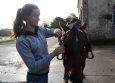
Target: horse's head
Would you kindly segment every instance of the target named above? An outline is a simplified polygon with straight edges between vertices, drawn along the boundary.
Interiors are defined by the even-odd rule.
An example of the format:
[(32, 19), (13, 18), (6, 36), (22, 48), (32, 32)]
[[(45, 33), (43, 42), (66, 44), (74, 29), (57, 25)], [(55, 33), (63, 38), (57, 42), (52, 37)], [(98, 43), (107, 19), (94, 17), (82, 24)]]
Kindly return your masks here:
[[(85, 41), (83, 36), (84, 36), (83, 33), (85, 29), (87, 24), (86, 22), (83, 25), (81, 25), (81, 21), (77, 19), (74, 18), (69, 23), (65, 24), (61, 22), (59, 22), (59, 26), (60, 26), (61, 30), (65, 32), (64, 36), (66, 34), (66, 36), (68, 36), (68, 37), (65, 37), (65, 41), (70, 41), (71, 44), (73, 42), (73, 40), (77, 39), (76, 40), (79, 40), (79, 41)], [(72, 42), (71, 41), (72, 41)], [(82, 43), (83, 43), (83, 42)]]
[[(59, 22), (59, 27), (60, 25), (61, 30), (65, 32), (62, 36), (61, 38), (63, 41), (65, 48), (65, 53), (62, 55), (67, 58), (65, 59), (64, 57), (64, 60), (66, 60), (68, 64), (66, 64), (64, 61), (64, 65), (65, 65), (67, 66), (64, 67), (69, 68), (67, 72), (70, 72), (68, 73), (72, 76), (70, 78), (74, 80), (76, 79), (78, 81), (80, 78), (81, 80), (81, 77), (83, 73), (83, 65), (85, 61), (83, 54), (84, 50), (84, 48), (86, 44), (85, 38), (84, 31), (86, 27), (86, 23), (85, 22), (82, 26), (81, 23), (81, 21), (77, 19), (73, 18), (75, 19), (73, 19), (67, 24), (65, 24), (61, 22)], [(74, 77), (75, 79), (73, 79)], [(76, 82), (78, 83), (80, 82)]]

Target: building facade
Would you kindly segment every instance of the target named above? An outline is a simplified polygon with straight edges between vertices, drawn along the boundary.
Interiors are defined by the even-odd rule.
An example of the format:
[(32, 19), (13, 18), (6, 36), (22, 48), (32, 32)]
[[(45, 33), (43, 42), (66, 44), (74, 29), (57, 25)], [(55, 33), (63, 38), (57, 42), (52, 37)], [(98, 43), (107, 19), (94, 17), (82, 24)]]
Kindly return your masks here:
[(88, 22), (87, 32), (92, 36), (90, 37), (98, 37), (102, 38), (100, 37), (109, 38), (115, 38), (115, 0), (78, 0), (78, 6), (77, 4), (78, 10), (78, 17), (83, 23), (86, 19)]

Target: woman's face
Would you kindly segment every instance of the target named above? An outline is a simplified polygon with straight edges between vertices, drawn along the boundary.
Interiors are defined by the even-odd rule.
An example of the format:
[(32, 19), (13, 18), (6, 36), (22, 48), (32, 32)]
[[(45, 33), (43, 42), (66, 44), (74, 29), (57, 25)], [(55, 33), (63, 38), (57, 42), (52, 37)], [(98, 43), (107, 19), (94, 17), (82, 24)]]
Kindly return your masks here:
[(38, 21), (40, 20), (39, 15), (40, 17), (40, 10), (38, 9), (34, 9), (28, 18), (27, 16), (26, 19), (26, 24), (34, 27), (38, 25)]

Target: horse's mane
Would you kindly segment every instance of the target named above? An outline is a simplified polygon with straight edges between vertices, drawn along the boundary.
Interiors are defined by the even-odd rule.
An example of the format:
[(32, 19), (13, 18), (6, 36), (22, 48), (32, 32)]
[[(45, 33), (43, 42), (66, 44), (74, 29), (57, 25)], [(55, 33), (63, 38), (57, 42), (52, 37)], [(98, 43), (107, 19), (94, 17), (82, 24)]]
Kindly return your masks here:
[[(80, 35), (79, 32), (80, 34), (79, 29), (75, 24), (72, 29), (70, 31), (66, 36), (64, 40), (64, 42), (67, 54), (66, 52), (66, 56), (70, 56), (70, 53), (72, 55), (73, 53), (73, 56), (76, 56), (76, 53), (78, 56), (80, 52), (79, 51), (81, 50), (82, 46), (83, 45), (79, 43), (83, 43), (79, 41), (81, 41), (81, 37), (80, 39), (81, 35), (80, 37), (81, 33)], [(76, 50), (77, 48), (77, 52)], [(78, 47), (75, 47), (76, 46)]]

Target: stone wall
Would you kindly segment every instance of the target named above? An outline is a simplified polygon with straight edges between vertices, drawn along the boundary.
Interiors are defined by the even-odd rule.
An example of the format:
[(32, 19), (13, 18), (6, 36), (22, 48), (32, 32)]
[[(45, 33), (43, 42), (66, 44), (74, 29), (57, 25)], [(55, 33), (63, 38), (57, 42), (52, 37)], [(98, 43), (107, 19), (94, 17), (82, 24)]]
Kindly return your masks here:
[(93, 36), (100, 37), (111, 38), (115, 38), (115, 26), (112, 25), (112, 19), (104, 17), (108, 15), (108, 14), (111, 15), (112, 15), (113, 7), (114, 3), (115, 5), (115, 0), (95, 0), (97, 1), (92, 0), (88, 0), (88, 5), (89, 13), (88, 11), (89, 21), (89, 25), (88, 29), (89, 27), (88, 31), (89, 30), (88, 32)]
[[(79, 1), (78, 5), (79, 3), (78, 8), (79, 16), (77, 17), (81, 17), (82, 15), (82, 18), (80, 18), (82, 21), (83, 22), (86, 20), (84, 19), (88, 19), (88, 25), (87, 30), (89, 34), (91, 37), (95, 37), (100, 38), (98, 37), (102, 38), (100, 37), (105, 38), (112, 38), (114, 37), (115, 39), (115, 26), (112, 25), (112, 19), (109, 18), (109, 20), (107, 16), (108, 14), (111, 15), (112, 15), (113, 8), (112, 10), (114, 3), (115, 5), (115, 0), (79, 0), (78, 3)], [(80, 12), (82, 9), (82, 13)], [(87, 4), (84, 4), (85, 3)]]
[(78, 6), (77, 4), (78, 12), (78, 17), (80, 20), (82, 16), (81, 12), (83, 9), (82, 8), (83, 4), (82, 6), (83, 0), (78, 0)]
[[(115, 38), (115, 24), (113, 27), (112, 23), (113, 25), (112, 20), (109, 20), (108, 23), (109, 35), (111, 38)], [(113, 5), (115, 5), (115, 0), (109, 0), (108, 13), (111, 14), (112, 14), (113, 9)], [(114, 10), (115, 12), (115, 9)]]
[(94, 36), (99, 37), (97, 36), (102, 37), (106, 37), (106, 34), (108, 34), (107, 31), (107, 21), (104, 17), (104, 15), (108, 13), (107, 6), (107, 0), (88, 0), (88, 6), (89, 12), (88, 10), (88, 15), (89, 23), (88, 21), (89, 25), (88, 29), (89, 27), (88, 31), (89, 30), (88, 32), (94, 37)]

